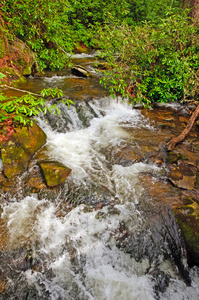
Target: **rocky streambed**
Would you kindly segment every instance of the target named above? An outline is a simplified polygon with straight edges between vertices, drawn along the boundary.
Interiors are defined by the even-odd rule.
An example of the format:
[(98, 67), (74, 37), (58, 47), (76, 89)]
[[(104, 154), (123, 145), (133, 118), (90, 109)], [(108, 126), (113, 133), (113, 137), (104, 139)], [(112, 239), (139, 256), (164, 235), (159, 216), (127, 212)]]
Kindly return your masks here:
[[(199, 183), (198, 179), (199, 129), (195, 124), (186, 140), (171, 151), (167, 151), (166, 142), (183, 131), (189, 117), (189, 111), (177, 105), (156, 107), (152, 110), (136, 109), (118, 99), (96, 96), (95, 82), (88, 78), (93, 95), (88, 93), (86, 100), (84, 95), (70, 109), (60, 103), (61, 115), (53, 115), (41, 116), (34, 128), (18, 130), (10, 141), (1, 147), (3, 166), (0, 178), (1, 200), (0, 251), (0, 278), (1, 290), (0, 299), (66, 299), (198, 299), (199, 229)], [(63, 82), (62, 76), (54, 76), (53, 84)], [(33, 84), (33, 79), (30, 79), (29, 85)]]

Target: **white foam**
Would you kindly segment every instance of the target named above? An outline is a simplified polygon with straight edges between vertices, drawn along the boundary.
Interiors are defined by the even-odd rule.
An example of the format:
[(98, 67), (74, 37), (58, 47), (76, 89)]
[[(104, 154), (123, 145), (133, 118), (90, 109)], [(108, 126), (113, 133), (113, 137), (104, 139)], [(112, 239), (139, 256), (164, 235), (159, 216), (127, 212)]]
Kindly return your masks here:
[(67, 78), (76, 78), (76, 76), (72, 75), (67, 75), (61, 76), (55, 75), (51, 77), (44, 77), (43, 80), (48, 83), (58, 82), (59, 81), (63, 81)]
[[(155, 296), (153, 289), (155, 282), (150, 276), (145, 275), (150, 266), (150, 262), (146, 259), (141, 262), (137, 262), (128, 254), (116, 247), (116, 240), (114, 236), (120, 229), (120, 225), (123, 221), (127, 224), (130, 231), (138, 232), (142, 226), (142, 218), (132, 203), (128, 203), (114, 206), (118, 211), (117, 215), (110, 214), (108, 206), (103, 208), (99, 211), (104, 216), (97, 219), (98, 211), (93, 211), (85, 213), (85, 208), (83, 204), (75, 208), (64, 217), (60, 218), (56, 217), (56, 208), (54, 204), (46, 200), (39, 200), (34, 197), (27, 197), (19, 203), (12, 203), (4, 207), (3, 218), (7, 219), (11, 237), (15, 237), (15, 246), (21, 247), (23, 241), (31, 241), (34, 250), (34, 241), (37, 241), (37, 245), (33, 255), (34, 259), (42, 255), (43, 263), (50, 269), (52, 269), (54, 276), (51, 278), (46, 278), (45, 273), (27, 270), (24, 274), (30, 284), (34, 284), (41, 295), (44, 287), (49, 293), (49, 299), (55, 300), (59, 299), (66, 300), (72, 300), (75, 298), (99, 300), (118, 300), (122, 299), (137, 300), (141, 300), (145, 299), (154, 300)], [(184, 282), (177, 279), (171, 279), (168, 287), (164, 294), (160, 296), (160, 300), (177, 299), (197, 300), (197, 296), (196, 289), (192, 287), (187, 287)]]
[(141, 172), (145, 172), (153, 174), (158, 174), (158, 173), (160, 169), (155, 165), (151, 165), (140, 162), (141, 163), (136, 163), (131, 166), (125, 167), (118, 165), (114, 165), (113, 168), (113, 175), (112, 175), (115, 183), (116, 195), (117, 198), (120, 199), (121, 203), (128, 201), (133, 201), (136, 205), (139, 201), (139, 197), (144, 189), (144, 188), (139, 182), (139, 175)]
[(94, 54), (79, 53), (75, 54), (72, 54), (71, 57), (74, 58), (91, 58), (95, 56)]
[[(90, 291), (90, 299), (121, 299), (120, 297), (127, 299), (138, 299), (142, 300), (144, 296), (148, 299), (154, 299), (153, 294), (153, 286), (149, 277), (144, 275), (149, 265), (148, 261), (143, 261), (143, 263), (136, 263), (129, 255), (122, 252), (115, 246), (115, 242), (112, 238), (112, 234), (117, 230), (121, 221), (129, 217), (129, 205), (128, 209), (123, 206), (116, 206), (120, 213), (116, 217), (108, 214), (107, 207), (102, 210), (105, 215), (103, 221), (96, 218), (97, 212), (84, 213), (84, 205), (78, 206), (62, 219), (57, 218), (55, 214), (55, 206), (47, 201), (40, 201), (33, 197), (27, 197), (19, 203), (13, 203), (9, 207), (5, 207), (3, 217), (8, 219), (8, 226), (11, 234), (16, 236), (15, 244), (20, 245), (23, 239), (31, 238), (31, 241), (36, 240), (39, 247), (39, 252), (45, 254), (50, 269), (51, 267), (55, 276), (52, 281), (42, 278), (51, 295), (55, 295), (55, 289), (58, 296), (60, 296), (65, 285), (70, 285), (72, 281), (75, 281), (79, 289), (79, 293), (84, 295)], [(28, 270), (26, 275), (30, 283), (37, 282), (40, 278), (40, 273), (31, 274)], [(131, 217), (138, 226), (141, 221), (136, 212), (132, 210)], [(76, 258), (76, 266), (79, 270), (78, 275), (73, 272), (72, 262)], [(81, 266), (81, 257), (85, 257), (85, 264)], [(59, 299), (54, 296), (50, 299)]]
[[(89, 127), (79, 130), (81, 126), (76, 126), (74, 130), (66, 133), (56, 133), (46, 126), (41, 124), (43, 128), (46, 132), (48, 137), (48, 144), (50, 151), (51, 158), (57, 159), (72, 169), (72, 176), (79, 180), (96, 181), (110, 185), (110, 189), (114, 188), (111, 183), (112, 177), (110, 170), (107, 166), (106, 158), (102, 149), (109, 149), (114, 147), (118, 147), (123, 143), (127, 143), (133, 139), (133, 130), (129, 132), (125, 130), (124, 125), (131, 127), (140, 128), (150, 126), (144, 119), (140, 112), (132, 109), (130, 106), (122, 103), (116, 103), (113, 99), (108, 105), (104, 107), (106, 114), (105, 116), (100, 115), (100, 117), (92, 119)], [(94, 102), (92, 106), (96, 106), (96, 102)]]

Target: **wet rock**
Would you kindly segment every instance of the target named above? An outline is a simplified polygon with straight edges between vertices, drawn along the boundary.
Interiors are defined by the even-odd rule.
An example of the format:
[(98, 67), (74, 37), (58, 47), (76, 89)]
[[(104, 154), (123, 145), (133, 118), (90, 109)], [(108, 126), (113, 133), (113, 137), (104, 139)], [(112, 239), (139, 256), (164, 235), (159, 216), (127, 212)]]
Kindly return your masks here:
[(40, 166), (42, 170), (47, 186), (52, 187), (58, 186), (59, 185), (65, 182), (66, 179), (70, 174), (72, 170), (58, 162), (54, 162), (54, 161), (52, 162), (43, 162), (39, 163)]
[(81, 66), (77, 65), (75, 65), (71, 70), (72, 74), (80, 77), (90, 77), (91, 75), (89, 71), (85, 68)]
[(181, 163), (180, 165), (174, 168), (169, 172), (168, 177), (171, 182), (176, 186), (180, 188), (191, 190), (192, 190), (195, 188), (196, 176), (196, 171), (197, 171), (196, 167), (190, 164), (185, 163)]
[[(35, 56), (33, 52), (27, 45), (27, 44), (13, 35), (12, 37), (13, 38), (8, 40), (5, 36), (4, 33), (7, 29), (5, 28), (1, 28), (0, 35), (0, 50), (1, 68), (1, 72), (4, 73), (10, 77), (10, 75), (12, 75), (12, 79), (16, 79), (23, 75), (24, 76), (28, 74), (29, 75), (31, 74), (31, 70), (33, 65), (37, 65)], [(2, 22), (2, 25), (4, 26)]]
[(150, 276), (152, 276), (154, 280), (155, 284), (154, 289), (157, 296), (159, 299), (159, 293), (161, 293), (165, 292), (169, 285), (170, 277), (169, 275), (157, 269), (153, 269), (149, 271)]
[(11, 178), (14, 176), (19, 174), (27, 169), (28, 163), (38, 149), (45, 144), (46, 140), (46, 135), (40, 127), (35, 123), (33, 123), (33, 126), (28, 128), (26, 127), (21, 127), (15, 128), (15, 133), (13, 134), (8, 142), (3, 141), (2, 145), (1, 154), (3, 165), (3, 169), (4, 173), (7, 178)]
[(154, 151), (148, 155), (146, 156), (145, 161), (145, 162), (154, 163), (158, 166), (164, 165), (165, 160), (166, 156), (166, 152), (164, 148), (163, 148), (158, 151)]
[(36, 191), (43, 189), (44, 188), (46, 188), (46, 187), (45, 183), (44, 183), (42, 178), (40, 177), (36, 177), (34, 178), (30, 178), (29, 183), (28, 181), (30, 188), (34, 189), (32, 190), (33, 192), (35, 188)]
[(123, 166), (127, 166), (132, 164), (140, 160), (140, 156), (136, 153), (136, 149), (133, 149), (133, 148), (129, 146), (120, 149), (116, 148), (111, 149), (111, 153), (108, 155), (111, 156), (111, 162), (114, 164), (122, 165)]
[(84, 127), (86, 127), (90, 126), (90, 121), (94, 118), (92, 117), (97, 117), (97, 116), (94, 111), (93, 111), (91, 106), (89, 106), (89, 104), (85, 101), (83, 101), (76, 104), (76, 109), (79, 119)]
[[(34, 157), (38, 162), (47, 161), (51, 160), (50, 159), (50, 157), (48, 153), (49, 153), (49, 149), (48, 145), (44, 145), (41, 149), (39, 149)], [(34, 165), (34, 162), (33, 163)]]
[(166, 162), (169, 163), (176, 163), (181, 157), (182, 156), (178, 153), (177, 153), (170, 151), (167, 156), (166, 158)]
[(190, 197), (189, 196), (184, 203), (184, 205), (176, 209), (175, 212), (176, 220), (180, 228), (181, 232), (182, 235), (185, 241), (189, 262), (192, 266), (194, 264), (199, 265), (199, 201), (196, 199)]
[(177, 154), (179, 157), (178, 164), (180, 160), (181, 161), (185, 161), (189, 164), (195, 165), (197, 168), (197, 158), (199, 154), (199, 152), (197, 148), (197, 143), (195, 142), (192, 143), (192, 147), (190, 147), (189, 143), (185, 142), (184, 143), (177, 145), (174, 151), (170, 151), (173, 153)]
[(65, 104), (61, 102), (62, 103), (57, 104), (57, 106), (60, 112), (60, 114), (55, 114), (48, 111), (47, 112), (46, 117), (48, 122), (52, 129), (57, 131), (58, 132), (67, 132), (70, 127), (72, 123), (71, 117), (70, 116), (68, 112), (68, 108)]
[(106, 148), (101, 148), (101, 151), (105, 156), (108, 162), (113, 165), (118, 164), (116, 165), (128, 166), (132, 165), (132, 164), (141, 160), (140, 152), (140, 148), (139, 148), (134, 145), (124, 143), (122, 144), (115, 146), (112, 145)]

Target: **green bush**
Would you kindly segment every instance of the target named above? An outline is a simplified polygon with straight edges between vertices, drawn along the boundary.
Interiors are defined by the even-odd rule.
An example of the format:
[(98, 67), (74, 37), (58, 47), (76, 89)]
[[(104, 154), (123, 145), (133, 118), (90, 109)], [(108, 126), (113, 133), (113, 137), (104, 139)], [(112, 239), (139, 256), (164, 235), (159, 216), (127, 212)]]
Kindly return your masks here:
[(45, 89), (40, 92), (41, 96), (37, 97), (30, 93), (27, 94), (21, 97), (12, 97), (12, 99), (9, 99), (0, 92), (0, 124), (4, 123), (7, 120), (12, 120), (12, 123), (26, 125), (31, 125), (32, 127), (33, 122), (31, 117), (38, 116), (42, 111), (45, 115), (47, 111), (60, 114), (57, 104), (61, 101), (69, 106), (74, 103), (68, 99), (58, 101), (56, 104), (50, 104), (49, 100), (56, 97), (61, 98), (63, 97), (63, 91), (57, 88), (53, 89)]
[(157, 23), (161, 22), (161, 19), (165, 18), (168, 13), (173, 10), (176, 13), (180, 11), (182, 1), (180, 0), (163, 0), (165, 1), (159, 0), (146, 0), (148, 1), (142, 0), (131, 0), (133, 1), (128, 1), (129, 3), (128, 23), (129, 25), (133, 24), (134, 25), (139, 24), (144, 21), (149, 21), (157, 24)]
[(133, 30), (125, 23), (121, 26), (112, 26), (114, 27), (105, 26), (99, 33), (97, 39), (100, 46), (104, 51), (101, 56), (108, 62), (108, 68), (105, 72), (102, 81), (109, 89), (112, 94), (131, 97), (134, 102), (144, 103), (146, 105), (150, 105), (154, 102), (169, 102), (179, 100), (197, 99), (198, 95), (198, 81), (199, 75), (198, 71), (199, 61), (199, 44), (197, 28), (191, 24), (186, 11), (182, 14), (176, 15), (170, 14), (158, 24), (154, 25), (152, 22), (137, 26)]
[[(171, 2), (167, 0), (163, 2), (159, 0), (155, 1), (149, 0), (91, 0), (45, 0), (41, 1), (37, 0), (2, 0), (0, 6), (0, 14), (2, 15), (9, 30), (9, 34), (13, 34), (23, 41), (36, 53), (37, 59), (41, 69), (49, 67), (52, 69), (62, 68), (69, 63), (70, 55), (78, 42), (82, 42), (88, 47), (94, 47), (98, 46), (98, 42), (94, 38), (95, 34), (102, 27), (106, 25), (111, 26), (111, 21), (115, 24), (121, 24), (125, 19), (128, 25), (134, 25), (146, 20), (148, 21), (153, 20), (157, 23), (171, 8)], [(178, 0), (173, 0), (172, 5), (176, 10), (179, 5)]]
[(67, 52), (71, 53), (74, 46), (73, 37), (72, 37), (68, 19), (68, 12), (72, 9), (68, 1), (48, 0), (41, 1), (35, 0), (28, 0), (24, 1), (18, 0), (2, 0), (1, 12), (6, 22), (9, 31), (22, 40), (37, 54), (37, 59), (42, 69), (49, 67), (52, 69), (61, 68), (66, 64), (69, 58)]

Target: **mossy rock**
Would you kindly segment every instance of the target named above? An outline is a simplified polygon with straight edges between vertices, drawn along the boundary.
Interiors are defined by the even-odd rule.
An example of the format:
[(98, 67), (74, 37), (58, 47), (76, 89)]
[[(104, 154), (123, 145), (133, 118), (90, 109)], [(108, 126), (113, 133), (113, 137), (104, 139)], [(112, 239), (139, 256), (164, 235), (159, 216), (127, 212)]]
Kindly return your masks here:
[(181, 230), (181, 233), (185, 241), (186, 247), (187, 250), (189, 263), (192, 265), (199, 265), (199, 201), (194, 199), (189, 198), (189, 201), (186, 201), (184, 205), (181, 207), (176, 209), (175, 212), (176, 220)]
[(16, 36), (9, 32), (8, 36), (7, 34), (8, 30), (3, 22), (1, 22), (0, 35), (0, 59), (2, 59), (1, 64), (1, 72), (5, 73), (7, 75), (14, 75), (18, 77), (19, 77), (32, 74), (32, 69), (34, 65), (37, 65), (36, 58), (34, 52), (30, 49), (26, 43), (16, 37)]
[(166, 158), (166, 162), (168, 163), (172, 163), (170, 164), (177, 162), (181, 157), (180, 153), (177, 153), (170, 151), (167, 156)]
[(46, 183), (48, 187), (54, 187), (59, 185), (65, 182), (66, 179), (70, 174), (72, 170), (69, 168), (58, 162), (52, 161), (50, 162), (40, 162), (39, 164), (42, 170)]
[(28, 163), (38, 149), (45, 144), (46, 140), (46, 135), (40, 127), (34, 122), (32, 127), (26, 128), (28, 127), (19, 127), (15, 128), (15, 132), (7, 142), (5, 141), (1, 143), (1, 154), (3, 165), (3, 169), (4, 173), (7, 178), (11, 178), (14, 176), (19, 174), (27, 169)]

